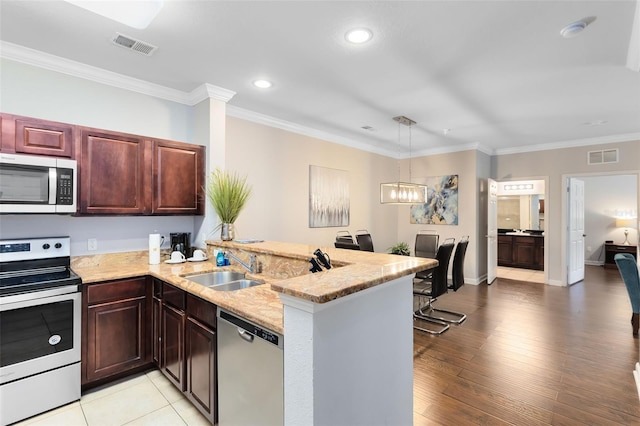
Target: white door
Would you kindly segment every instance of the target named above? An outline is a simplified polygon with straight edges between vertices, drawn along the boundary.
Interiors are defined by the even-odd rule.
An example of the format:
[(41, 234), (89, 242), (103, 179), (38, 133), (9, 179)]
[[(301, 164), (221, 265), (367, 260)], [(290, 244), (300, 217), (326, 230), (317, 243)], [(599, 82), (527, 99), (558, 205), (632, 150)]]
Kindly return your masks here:
[(568, 188), (568, 242), (568, 271), (567, 284), (570, 285), (583, 280), (585, 271), (584, 262), (584, 241), (585, 237), (584, 220), (584, 181), (574, 178), (570, 178)]
[(487, 228), (487, 283), (490, 284), (494, 281), (497, 275), (497, 203), (497, 191), (498, 189), (497, 182), (491, 179), (488, 179)]

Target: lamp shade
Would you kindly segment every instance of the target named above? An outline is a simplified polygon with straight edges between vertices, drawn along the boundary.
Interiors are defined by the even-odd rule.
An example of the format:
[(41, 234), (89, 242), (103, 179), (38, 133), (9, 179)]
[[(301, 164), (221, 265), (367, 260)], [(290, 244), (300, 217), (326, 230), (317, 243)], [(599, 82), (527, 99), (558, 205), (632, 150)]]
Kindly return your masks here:
[(619, 228), (635, 228), (635, 218), (616, 218), (616, 227)]

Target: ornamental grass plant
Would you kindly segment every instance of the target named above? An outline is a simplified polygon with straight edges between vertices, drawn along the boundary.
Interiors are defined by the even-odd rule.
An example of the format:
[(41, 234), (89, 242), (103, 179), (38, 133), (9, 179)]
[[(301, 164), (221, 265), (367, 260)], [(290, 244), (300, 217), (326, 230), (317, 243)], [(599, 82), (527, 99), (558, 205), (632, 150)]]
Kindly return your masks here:
[(217, 168), (210, 173), (205, 190), (206, 195), (221, 222), (215, 229), (219, 229), (223, 224), (233, 224), (237, 219), (241, 211), (244, 207), (251, 194), (252, 188), (246, 183), (246, 177), (241, 177), (237, 173)]

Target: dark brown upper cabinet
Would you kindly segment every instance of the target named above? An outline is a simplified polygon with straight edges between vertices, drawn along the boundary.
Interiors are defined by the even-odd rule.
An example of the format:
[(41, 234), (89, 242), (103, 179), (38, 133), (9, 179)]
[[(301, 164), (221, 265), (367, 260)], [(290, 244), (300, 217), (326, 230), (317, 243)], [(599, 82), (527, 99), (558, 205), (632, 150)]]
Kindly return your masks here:
[(31, 155), (44, 155), (69, 158), (73, 158), (74, 139), (73, 141), (74, 125), (8, 114), (0, 114), (0, 125), (1, 129), (0, 144), (0, 151), (4, 152)]
[(165, 140), (152, 140), (142, 136), (85, 128), (80, 128), (80, 157), (79, 161), (80, 187), (79, 214), (120, 215), (200, 215), (204, 214), (203, 198), (204, 166), (205, 148), (201, 146)]
[(153, 140), (152, 145), (152, 185), (153, 193), (151, 198), (152, 214), (166, 214), (199, 215), (204, 214), (203, 198), (204, 170), (204, 147), (165, 140)]
[(80, 191), (79, 213), (84, 214), (102, 214), (139, 215), (147, 213), (149, 204), (145, 197), (145, 172), (146, 162), (145, 143), (142, 137), (112, 132), (108, 132), (91, 129), (81, 129), (81, 153), (79, 161)]

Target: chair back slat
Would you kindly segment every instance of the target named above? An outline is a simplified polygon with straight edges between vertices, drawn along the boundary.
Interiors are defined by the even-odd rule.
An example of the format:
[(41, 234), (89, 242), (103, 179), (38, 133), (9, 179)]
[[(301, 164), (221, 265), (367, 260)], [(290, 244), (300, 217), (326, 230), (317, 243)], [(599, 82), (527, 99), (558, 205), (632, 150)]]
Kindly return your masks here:
[(463, 236), (457, 245), (455, 251), (453, 259), (452, 272), (452, 284), (451, 288), (456, 291), (464, 285), (464, 261), (469, 240), (469, 236)]
[(374, 250), (373, 244), (372, 242), (372, 238), (369, 232), (365, 230), (357, 230), (355, 236), (358, 244), (360, 248), (360, 250), (364, 251), (373, 252)]
[(433, 271), (433, 275), (431, 295), (434, 299), (435, 298), (447, 292), (447, 279), (449, 264), (455, 243), (450, 241), (451, 239), (447, 239), (443, 244), (438, 247), (436, 258), (438, 261), (438, 266)]

